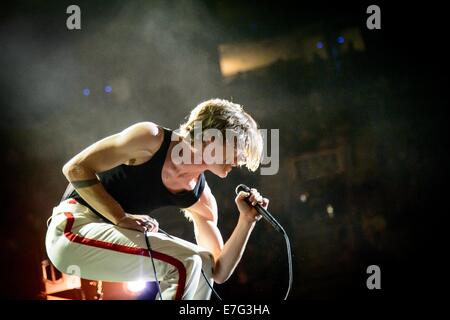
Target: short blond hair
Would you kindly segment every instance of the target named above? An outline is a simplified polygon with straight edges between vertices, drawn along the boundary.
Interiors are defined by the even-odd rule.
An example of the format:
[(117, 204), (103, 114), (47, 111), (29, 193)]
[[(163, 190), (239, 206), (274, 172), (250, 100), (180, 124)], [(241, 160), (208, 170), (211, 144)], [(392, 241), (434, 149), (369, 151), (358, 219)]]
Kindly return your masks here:
[[(260, 165), (263, 149), (263, 140), (256, 121), (245, 111), (242, 106), (224, 99), (215, 98), (200, 103), (191, 111), (186, 122), (180, 125), (179, 131), (182, 136), (186, 137), (189, 135), (190, 139), (194, 140), (194, 126), (196, 122), (201, 123), (202, 129), (202, 133), (208, 129), (218, 129), (225, 137), (227, 129), (234, 131), (238, 139), (241, 141), (243, 150), (237, 150), (244, 155), (246, 167), (251, 171), (256, 171)], [(238, 163), (239, 167), (244, 164)]]

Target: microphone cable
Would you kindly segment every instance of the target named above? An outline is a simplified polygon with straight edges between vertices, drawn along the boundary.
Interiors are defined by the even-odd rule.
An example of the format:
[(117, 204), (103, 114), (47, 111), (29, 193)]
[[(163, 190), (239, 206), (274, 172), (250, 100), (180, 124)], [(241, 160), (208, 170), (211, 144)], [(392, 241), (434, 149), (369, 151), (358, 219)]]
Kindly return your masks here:
[[(160, 299), (158, 300), (163, 300), (162, 297), (160, 285), (158, 280), (155, 266), (154, 261), (154, 259), (151, 253), (151, 247), (149, 237), (147, 237), (147, 232), (149, 231), (144, 231), (144, 235), (149, 253), (151, 259), (154, 272), (155, 281), (157, 282), (157, 286)], [(222, 299), (220, 296), (213, 287), (208, 280), (202, 268), (201, 272), (204, 279), (218, 300), (222, 301)], [(172, 239), (174, 239), (172, 236), (160, 228), (158, 228), (159, 231), (167, 236)]]
[[(286, 247), (288, 262), (288, 270), (289, 274), (288, 287), (285, 295), (283, 300), (287, 300), (289, 294), (292, 287), (293, 279), (293, 271), (292, 254), (290, 241), (288, 235), (284, 229), (266, 210), (253, 206), (272, 226), (284, 236)], [(146, 234), (147, 232), (145, 230), (144, 234), (146, 241), (147, 246), (152, 263), (154, 271), (155, 282), (156, 281), (158, 285), (158, 292), (161, 300), (162, 300), (162, 296), (160, 287), (156, 272), (153, 256), (152, 257), (150, 242)], [(221, 301), (223, 300), (210, 283), (207, 278), (202, 268), (201, 271), (202, 275), (208, 285), (216, 297)], [(236, 193), (240, 193), (238, 189), (250, 192), (246, 190), (251, 190), (246, 186), (242, 184), (236, 188)], [(159, 227), (159, 231), (167, 236), (172, 239), (174, 239), (172, 236), (160, 228)], [(251, 204), (246, 198), (247, 203)]]
[[(267, 221), (279, 232), (284, 236), (286, 247), (288, 262), (289, 277), (287, 290), (283, 300), (287, 300), (292, 287), (293, 275), (292, 252), (289, 238), (285, 230), (268, 211), (263, 208), (259, 205), (254, 206), (249, 202), (248, 197), (244, 200), (251, 206), (254, 207), (261, 216)], [(243, 184), (241, 184), (236, 187), (235, 192), (237, 195), (241, 190), (248, 193), (252, 192), (250, 188)]]
[(149, 233), (150, 232), (146, 230), (144, 231), (144, 235), (146, 242), (147, 248), (150, 256), (153, 268), (155, 280), (156, 281), (159, 295), (159, 300), (163, 300), (161, 291), (160, 284), (157, 277), (156, 269), (153, 256), (152, 253), (150, 242), (148, 238), (147, 233)]

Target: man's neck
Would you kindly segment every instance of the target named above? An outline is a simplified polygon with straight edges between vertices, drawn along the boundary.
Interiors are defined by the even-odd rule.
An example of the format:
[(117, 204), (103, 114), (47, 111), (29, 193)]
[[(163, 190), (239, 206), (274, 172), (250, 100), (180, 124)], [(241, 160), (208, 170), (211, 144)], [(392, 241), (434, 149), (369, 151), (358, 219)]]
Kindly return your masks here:
[[(202, 150), (197, 150), (193, 148), (190, 144), (183, 140), (173, 145), (180, 143), (185, 143), (185, 148), (181, 149), (180, 157), (183, 159), (187, 158), (190, 159), (190, 163), (186, 163), (176, 164), (171, 161), (169, 162), (170, 168), (174, 176), (179, 177), (183, 177), (183, 179), (192, 179), (196, 178), (203, 172), (207, 169), (207, 164), (204, 163), (201, 156), (201, 163), (197, 164), (195, 162), (195, 157), (197, 153), (197, 157), (202, 154)], [(188, 152), (187, 156), (184, 155), (184, 152)]]

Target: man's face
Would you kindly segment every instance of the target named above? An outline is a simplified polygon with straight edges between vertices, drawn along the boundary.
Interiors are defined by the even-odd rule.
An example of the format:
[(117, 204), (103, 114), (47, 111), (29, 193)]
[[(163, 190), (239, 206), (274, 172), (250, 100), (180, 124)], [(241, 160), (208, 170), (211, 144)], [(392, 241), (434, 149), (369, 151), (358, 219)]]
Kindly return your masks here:
[[(220, 161), (214, 161), (217, 163), (210, 164), (208, 168), (211, 172), (220, 177), (223, 178), (227, 177), (228, 173), (231, 172), (232, 168), (237, 166), (241, 162), (243, 161), (241, 156), (239, 154), (236, 146), (229, 143), (224, 143), (215, 147), (211, 155), (215, 157), (217, 154), (217, 159)], [(222, 153), (222, 157), (220, 157), (220, 152), (219, 154), (215, 153), (216, 148), (217, 150), (221, 149)]]

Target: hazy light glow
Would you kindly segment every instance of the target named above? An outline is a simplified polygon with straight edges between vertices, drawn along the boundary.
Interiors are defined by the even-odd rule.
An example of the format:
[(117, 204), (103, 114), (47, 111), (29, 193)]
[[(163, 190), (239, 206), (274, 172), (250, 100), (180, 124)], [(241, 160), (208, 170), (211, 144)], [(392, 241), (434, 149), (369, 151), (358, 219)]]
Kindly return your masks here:
[(137, 280), (139, 281), (127, 282), (126, 285), (127, 290), (133, 293), (137, 293), (142, 291), (144, 290), (146, 286), (146, 282), (141, 280)]
[(308, 194), (306, 193), (302, 193), (300, 196), (300, 201), (302, 202), (306, 202), (308, 198)]
[(329, 218), (333, 218), (334, 216), (334, 209), (332, 205), (328, 204), (326, 208), (326, 210), (328, 214)]

